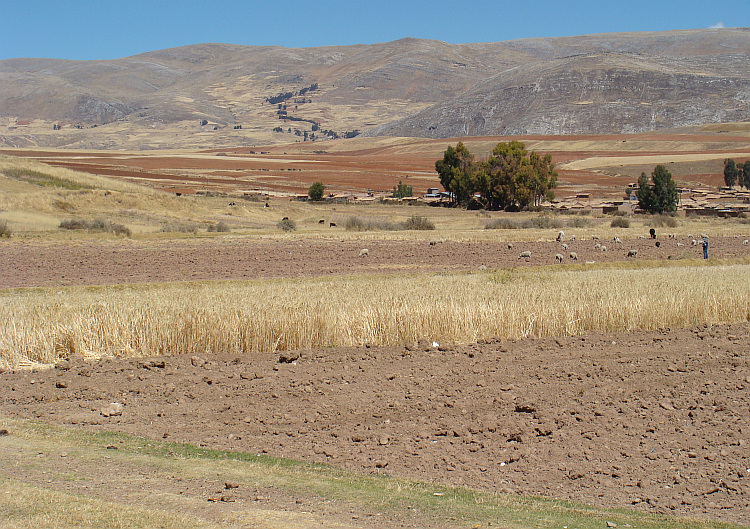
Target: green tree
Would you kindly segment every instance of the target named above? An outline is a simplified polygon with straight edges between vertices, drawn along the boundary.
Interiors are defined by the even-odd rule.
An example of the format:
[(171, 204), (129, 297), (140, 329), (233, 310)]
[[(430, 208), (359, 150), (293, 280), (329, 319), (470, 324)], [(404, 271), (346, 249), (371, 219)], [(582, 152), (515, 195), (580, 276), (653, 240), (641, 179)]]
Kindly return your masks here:
[(413, 196), (413, 187), (403, 184), (401, 180), (399, 180), (398, 186), (394, 186), (392, 194), (393, 198), (400, 198), (409, 197)]
[(476, 170), (474, 163), (474, 157), (460, 141), (455, 148), (449, 146), (444, 153), (443, 159), (436, 161), (435, 167), (440, 177), (441, 184), (445, 190), (451, 194), (451, 201), (455, 204), (465, 204), (470, 196), (473, 192), (473, 185), (471, 181)]
[(677, 211), (678, 194), (675, 183), (672, 179), (672, 176), (663, 165), (657, 165), (651, 175), (651, 185), (644, 171), (639, 178), (639, 188), (636, 194), (638, 198), (640, 208), (651, 213), (663, 213)]
[(726, 159), (724, 162), (724, 180), (726, 185), (730, 188), (737, 183), (738, 171), (734, 159)]
[(750, 189), (750, 160), (748, 160), (744, 162), (743, 167), (743, 180), (744, 186), (746, 189)]
[(308, 191), (308, 196), (310, 200), (315, 201), (321, 201), (323, 197), (325, 190), (325, 186), (320, 182), (314, 182), (310, 187)]

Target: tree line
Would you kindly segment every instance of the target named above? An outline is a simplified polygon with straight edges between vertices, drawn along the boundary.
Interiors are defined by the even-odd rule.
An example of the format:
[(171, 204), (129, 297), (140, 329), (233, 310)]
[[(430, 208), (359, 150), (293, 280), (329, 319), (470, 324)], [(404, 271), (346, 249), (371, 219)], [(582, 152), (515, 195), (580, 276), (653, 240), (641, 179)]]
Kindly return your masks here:
[(449, 193), (454, 204), (475, 208), (483, 208), (489, 210), (519, 210), (534, 206), (539, 206), (545, 200), (554, 200), (553, 190), (557, 185), (557, 172), (549, 154), (542, 156), (533, 151), (527, 151), (524, 143), (515, 140), (508, 143), (502, 142), (498, 143), (487, 160), (476, 160), (463, 143), (459, 142), (455, 148), (451, 146), (445, 151), (442, 159), (435, 162), (435, 168), (439, 175), (442, 186)]
[(737, 184), (747, 189), (750, 189), (750, 160), (748, 160), (743, 163), (737, 163), (732, 159), (726, 159), (724, 162), (724, 176), (725, 184), (730, 188)]

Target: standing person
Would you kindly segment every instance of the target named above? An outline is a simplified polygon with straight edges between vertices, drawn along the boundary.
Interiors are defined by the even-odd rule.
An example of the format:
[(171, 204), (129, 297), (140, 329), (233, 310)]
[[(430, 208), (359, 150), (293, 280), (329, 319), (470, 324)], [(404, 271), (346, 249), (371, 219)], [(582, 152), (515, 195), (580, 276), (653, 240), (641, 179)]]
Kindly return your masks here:
[(708, 259), (708, 241), (706, 237), (704, 237), (702, 243), (704, 258), (704, 259)]

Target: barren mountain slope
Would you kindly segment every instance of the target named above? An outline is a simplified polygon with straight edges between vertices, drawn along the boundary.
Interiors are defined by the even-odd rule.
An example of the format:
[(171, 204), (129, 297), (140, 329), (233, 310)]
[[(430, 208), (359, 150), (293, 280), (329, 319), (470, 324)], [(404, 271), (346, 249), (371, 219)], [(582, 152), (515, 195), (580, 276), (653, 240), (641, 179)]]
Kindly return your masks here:
[(10, 146), (45, 146), (91, 148), (151, 148), (288, 143), (303, 139), (303, 133), (337, 132), (365, 131), (369, 134), (444, 137), (469, 134), (525, 133), (616, 133), (750, 118), (750, 32), (746, 28), (600, 35), (473, 44), (456, 44), (408, 38), (381, 44), (297, 49), (223, 44), (199, 44), (106, 61), (72, 61), (45, 59), (13, 59), (0, 61), (0, 144)]

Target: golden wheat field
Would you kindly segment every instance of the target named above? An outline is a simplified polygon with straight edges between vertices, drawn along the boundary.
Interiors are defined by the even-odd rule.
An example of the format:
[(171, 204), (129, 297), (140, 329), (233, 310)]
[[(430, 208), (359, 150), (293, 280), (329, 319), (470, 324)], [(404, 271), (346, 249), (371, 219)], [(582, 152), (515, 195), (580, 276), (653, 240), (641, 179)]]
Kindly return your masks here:
[(359, 345), (396, 345), (424, 340), (459, 344), (494, 338), (508, 339), (535, 336), (552, 336), (723, 323), (750, 319), (750, 264), (637, 268), (510, 269), (497, 272), (269, 280), (243, 283), (216, 282), (118, 287), (43, 289), (8, 291), (1, 293), (0, 350), (5, 366), (48, 364), (72, 355), (87, 357), (266, 352), (278, 350)]

